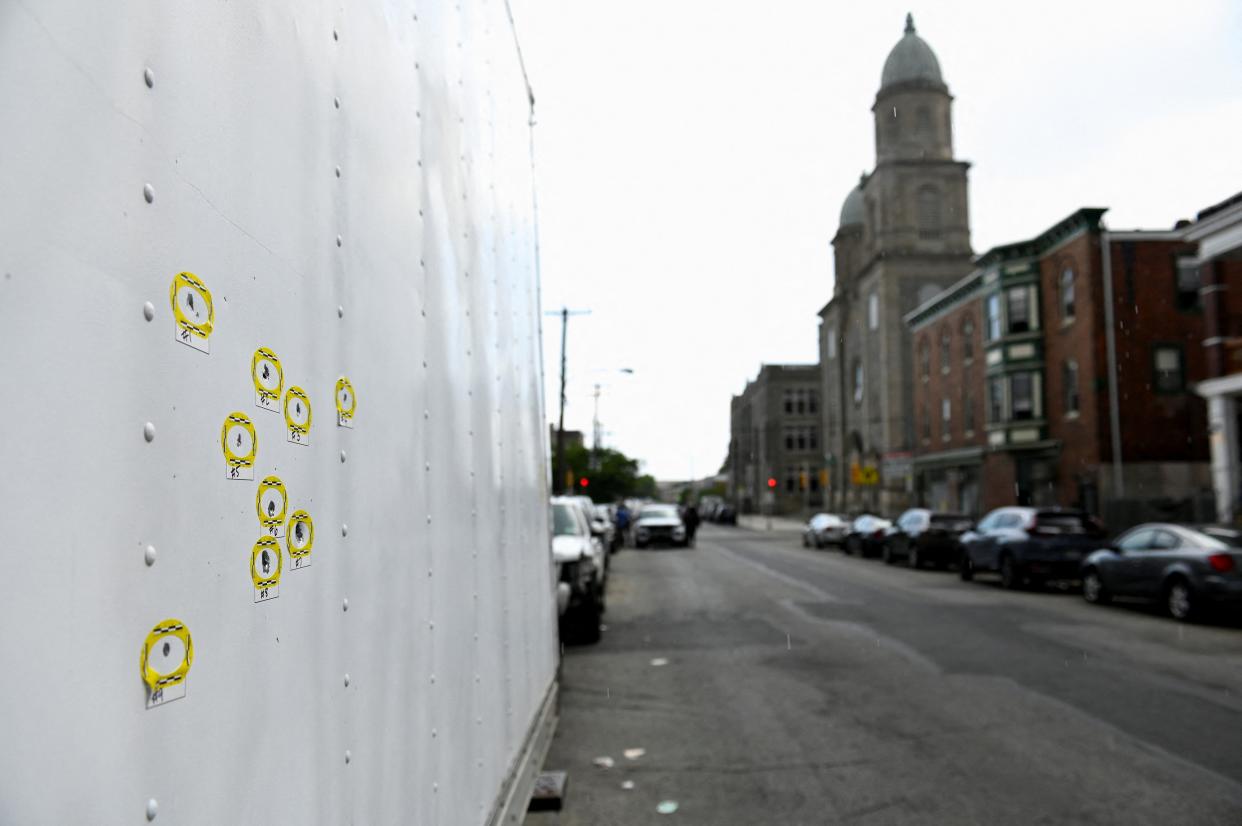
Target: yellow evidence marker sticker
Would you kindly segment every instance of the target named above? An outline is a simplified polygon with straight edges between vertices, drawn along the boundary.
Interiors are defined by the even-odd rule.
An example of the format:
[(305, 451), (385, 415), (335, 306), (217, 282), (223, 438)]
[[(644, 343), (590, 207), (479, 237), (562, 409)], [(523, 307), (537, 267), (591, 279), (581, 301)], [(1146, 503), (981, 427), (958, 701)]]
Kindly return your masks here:
[(175, 323), (175, 336), (176, 340), (200, 352), (209, 353), (209, 340), (214, 324), (214, 309), (210, 291), (198, 277), (188, 272), (181, 272), (174, 276), (170, 288), (170, 301)]
[(140, 672), (147, 689), (146, 707), (150, 709), (186, 697), (186, 680), (193, 658), (192, 640), (187, 625), (178, 619), (165, 619), (154, 626), (143, 642), (140, 657)]
[(254, 464), (257, 452), (257, 436), (253, 423), (244, 413), (235, 411), (227, 416), (221, 429), (221, 442), (226, 464), (226, 478), (232, 480), (254, 480)]
[(292, 570), (310, 567), (314, 535), (313, 521), (308, 513), (304, 510), (298, 509), (291, 515), (286, 539), (287, 549), (292, 562)]
[(269, 412), (280, 413), (280, 400), (283, 389), (283, 371), (279, 359), (273, 351), (267, 348), (258, 348), (252, 356), (252, 378), (256, 393), (256, 406)]
[(256, 511), (265, 535), (277, 538), (283, 537), (283, 531), (287, 508), (287, 492), (282, 480), (274, 475), (263, 479), (259, 484), (256, 495)]
[(271, 536), (261, 536), (252, 549), (251, 574), (255, 592), (255, 603), (277, 598), (279, 594), (279, 585), (282, 568), (282, 555), (279, 542)]
[(312, 420), (311, 406), (307, 395), (300, 387), (291, 386), (285, 394), (284, 409), (284, 416), (288, 429), (288, 441), (295, 444), (304, 445), (309, 445), (309, 436)]
[(356, 408), (356, 395), (352, 385), (348, 378), (343, 376), (337, 380), (335, 387), (335, 400), (337, 415), (337, 423), (339, 427), (353, 428), (353, 421)]

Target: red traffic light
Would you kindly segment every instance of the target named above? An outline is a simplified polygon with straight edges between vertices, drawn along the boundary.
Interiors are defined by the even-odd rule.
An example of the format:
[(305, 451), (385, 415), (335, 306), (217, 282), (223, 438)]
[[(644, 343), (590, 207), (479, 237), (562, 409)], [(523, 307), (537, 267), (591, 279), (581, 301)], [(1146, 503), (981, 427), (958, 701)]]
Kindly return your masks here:
[(777, 487), (777, 481), (774, 477), (769, 477), (767, 481), (767, 486), (771, 489)]
[(585, 488), (589, 486), (589, 479), (586, 477), (582, 477), (579, 481), (580, 487)]

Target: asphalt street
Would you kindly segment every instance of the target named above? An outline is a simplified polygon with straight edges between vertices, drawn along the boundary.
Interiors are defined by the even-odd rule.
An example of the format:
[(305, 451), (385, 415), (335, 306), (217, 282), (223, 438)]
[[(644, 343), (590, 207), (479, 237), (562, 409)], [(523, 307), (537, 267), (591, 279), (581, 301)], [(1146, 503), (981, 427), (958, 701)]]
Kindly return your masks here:
[[(1090, 606), (1073, 592), (1004, 592), (994, 582), (961, 583), (953, 572), (916, 571), (800, 546), (797, 534), (703, 526), (696, 550), (623, 551), (613, 558), (605, 636), (597, 646), (566, 648), (562, 666), (560, 723), (544, 768), (569, 771), (564, 810), (527, 816), (529, 826), (671, 822), (702, 824), (1242, 824), (1242, 624), (1181, 625), (1141, 605)], [(594, 765), (607, 756), (611, 769)]]

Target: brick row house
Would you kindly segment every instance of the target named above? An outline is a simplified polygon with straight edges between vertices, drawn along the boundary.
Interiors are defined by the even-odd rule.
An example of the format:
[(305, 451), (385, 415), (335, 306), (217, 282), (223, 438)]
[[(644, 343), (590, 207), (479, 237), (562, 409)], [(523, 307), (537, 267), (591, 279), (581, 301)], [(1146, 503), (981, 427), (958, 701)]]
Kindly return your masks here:
[(1109, 232), (1100, 224), (1105, 209), (1082, 208), (1031, 240), (997, 247), (980, 256), (968, 277), (908, 314), (916, 373), (913, 414), (918, 435), (914, 463), (916, 499), (931, 507), (978, 513), (1006, 504), (1075, 505), (1126, 523), (1145, 516), (1188, 519), (1208, 516), (1211, 481), (1204, 403), (1192, 386), (1207, 375), (1204, 314), (1196, 246), (1184, 230)]

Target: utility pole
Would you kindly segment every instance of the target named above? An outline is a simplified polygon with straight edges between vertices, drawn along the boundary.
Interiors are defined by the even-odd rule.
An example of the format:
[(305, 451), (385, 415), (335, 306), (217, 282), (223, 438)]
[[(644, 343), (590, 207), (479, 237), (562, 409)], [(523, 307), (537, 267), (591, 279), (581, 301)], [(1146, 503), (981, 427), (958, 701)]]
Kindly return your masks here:
[(576, 310), (572, 311), (563, 306), (560, 311), (546, 311), (545, 315), (559, 315), (562, 322), (559, 415), (555, 451), (553, 492), (565, 494), (564, 437), (564, 417), (566, 401), (567, 331), (569, 316), (574, 315), (588, 315), (590, 310)]

